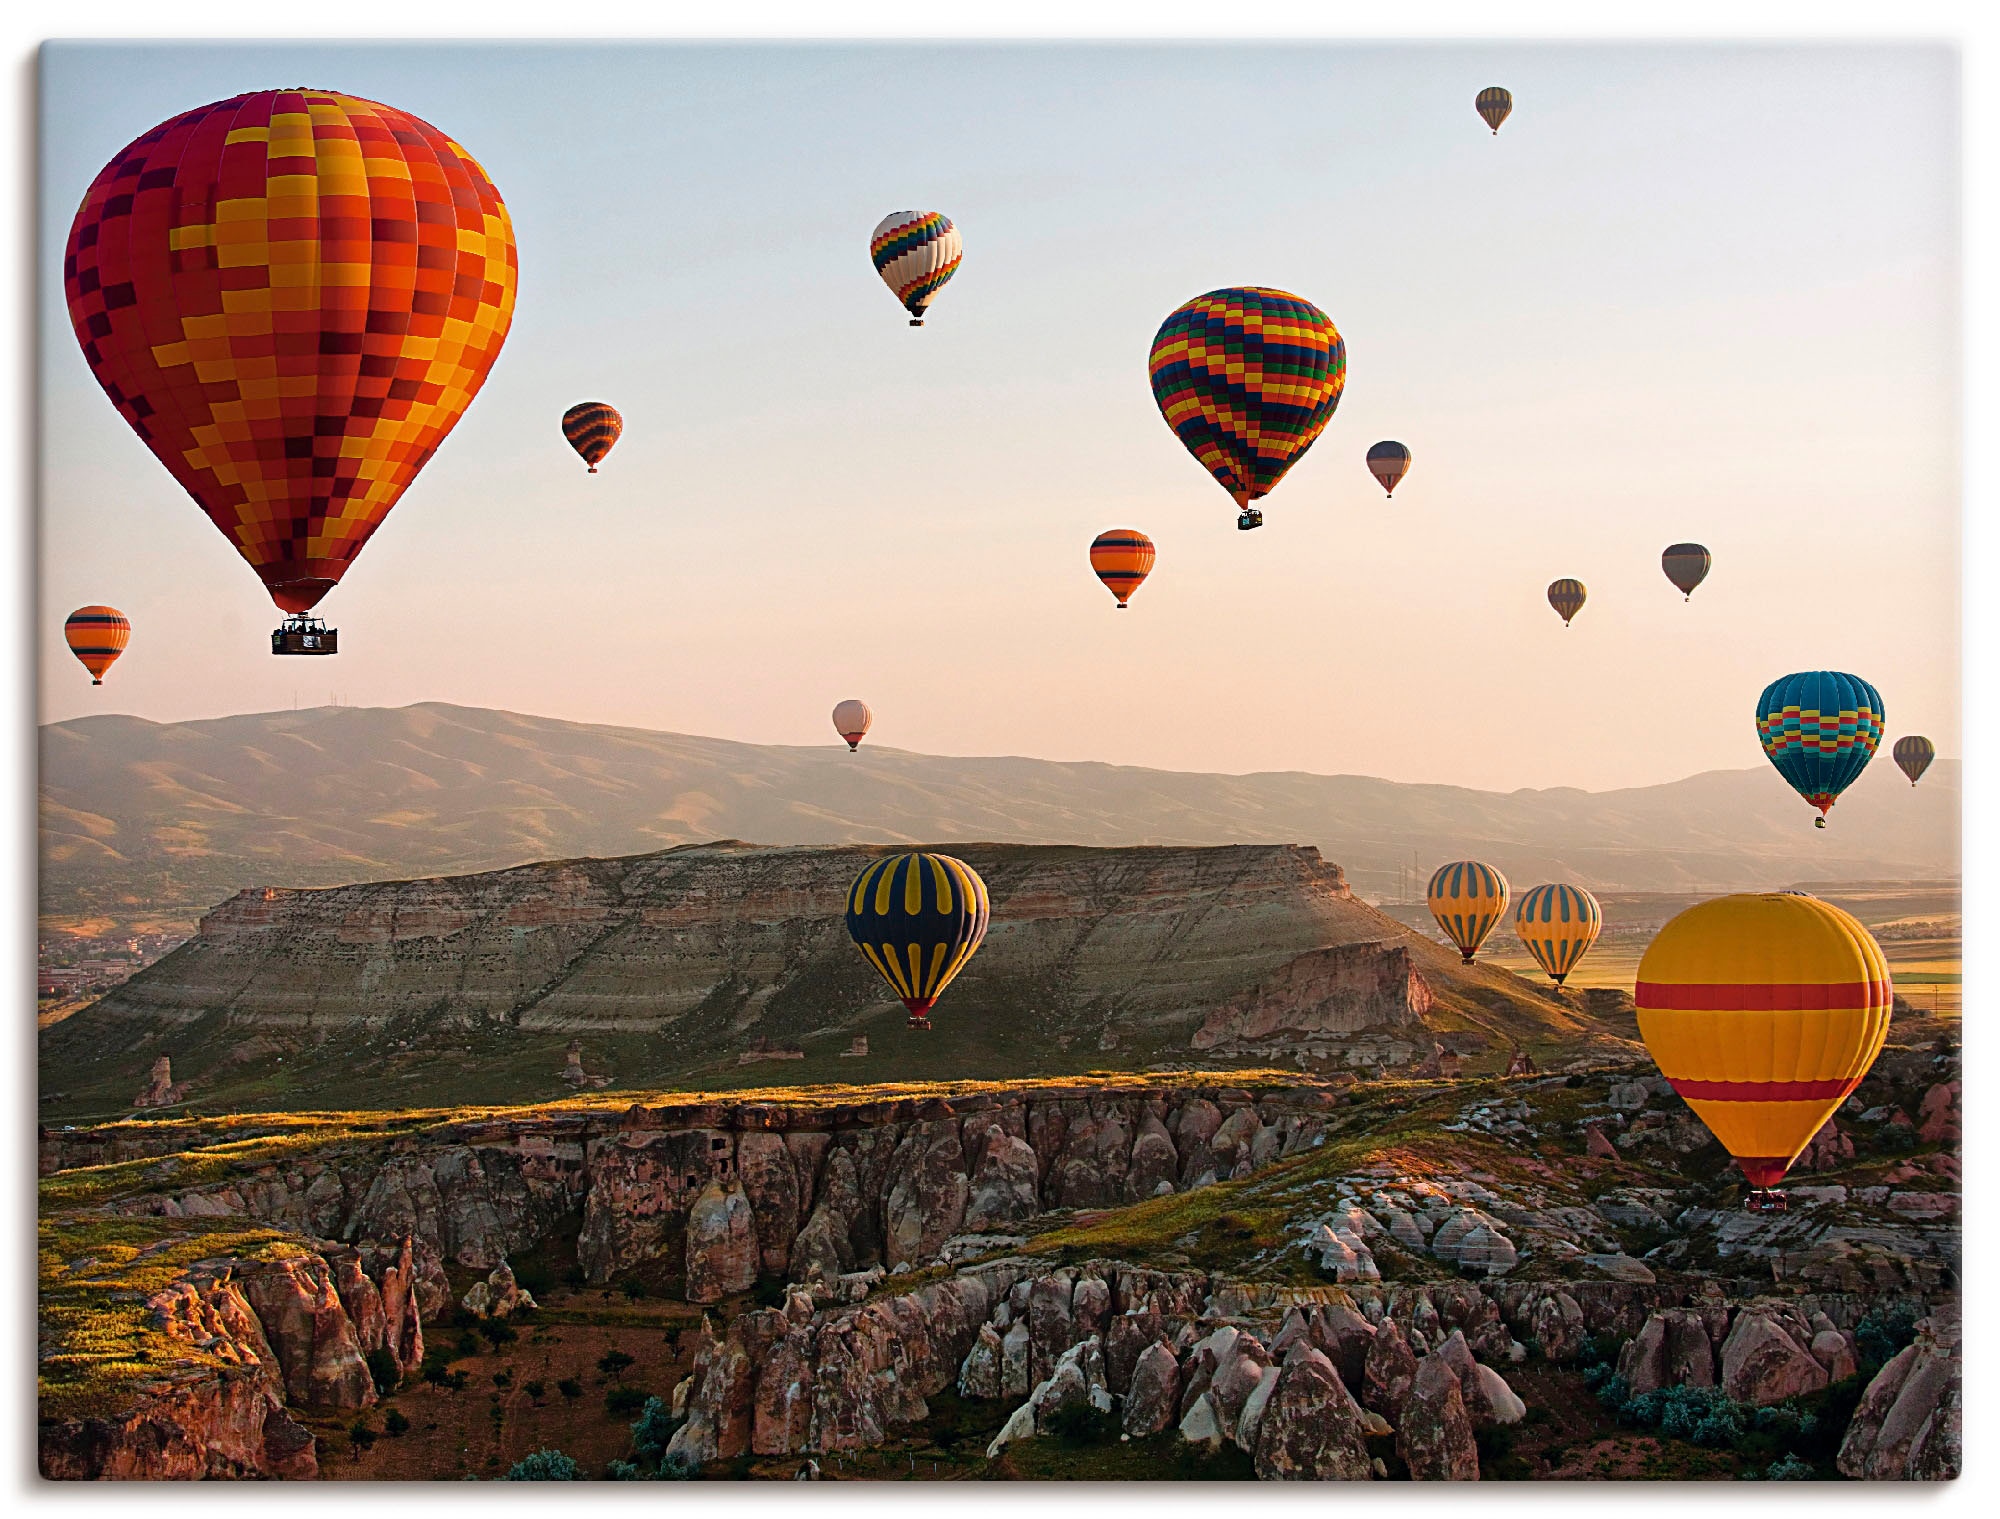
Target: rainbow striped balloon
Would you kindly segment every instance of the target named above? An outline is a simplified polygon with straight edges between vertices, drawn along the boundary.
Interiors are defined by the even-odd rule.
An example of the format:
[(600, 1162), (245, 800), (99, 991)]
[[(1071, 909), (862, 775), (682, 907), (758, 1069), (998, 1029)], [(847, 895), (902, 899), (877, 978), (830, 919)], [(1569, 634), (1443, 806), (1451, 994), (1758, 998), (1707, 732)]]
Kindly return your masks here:
[(912, 1028), (929, 1028), (928, 1013), (940, 994), (976, 952), (987, 930), (991, 908), (985, 884), (972, 868), (954, 857), (913, 851), (877, 859), (864, 868), (849, 890), (846, 922), (851, 938), (908, 1008)]
[(1594, 942), (1602, 926), (1602, 910), (1593, 895), (1580, 887), (1547, 883), (1528, 891), (1516, 908), (1514, 928), (1524, 947), (1559, 987)]
[(1242, 286), (1209, 292), (1182, 305), (1160, 326), (1149, 355), (1149, 373), (1157, 406), (1180, 441), (1242, 508), (1270, 492), (1314, 442), (1332, 418), (1344, 388), (1346, 361), (1344, 341), (1332, 321), (1310, 302), (1281, 290)]
[(949, 218), (937, 212), (899, 211), (884, 218), (871, 234), (870, 253), (876, 271), (911, 315), (911, 326), (920, 326), (928, 304), (958, 269), (962, 256), (961, 236)]
[(1499, 870), (1477, 861), (1465, 860), (1442, 865), (1430, 879), (1427, 891), (1427, 904), (1440, 927), (1461, 951), (1463, 964), (1471, 965), (1478, 949), (1505, 913), (1511, 889)]

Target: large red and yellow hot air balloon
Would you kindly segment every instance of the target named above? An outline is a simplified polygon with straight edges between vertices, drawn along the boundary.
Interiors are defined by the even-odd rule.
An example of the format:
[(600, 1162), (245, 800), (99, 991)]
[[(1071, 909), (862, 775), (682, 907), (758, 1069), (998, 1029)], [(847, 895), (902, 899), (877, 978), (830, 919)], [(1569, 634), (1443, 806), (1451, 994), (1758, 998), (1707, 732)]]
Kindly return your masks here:
[(338, 582), (479, 390), (508, 332), (516, 293), (516, 248), (506, 207), (478, 163), (441, 131), (398, 109), (327, 90), (258, 91), (194, 109), (159, 125), (123, 149), (90, 185), (70, 231), (63, 273), (69, 313), (89, 366), (121, 415), (254, 569), (282, 611), (305, 614)]
[[(1696, 905), (1666, 923), (1639, 962), (1635, 992), (1639, 1031), (1661, 1072), (1725, 1147), (1755, 1189), (1770, 1189), (1861, 1080), (1883, 1046), (1894, 990), (1886, 958), (1868, 931), (1851, 914), (1807, 894), (1790, 893), (1729, 895)], [(1773, 1199), (1753, 1199), (1753, 1205), (1772, 1206)]]
[(1332, 321), (1312, 303), (1283, 291), (1257, 286), (1216, 290), (1190, 300), (1165, 318), (1148, 355), (1151, 385), (1161, 414), (1183, 445), (1239, 505), (1239, 529), (1259, 526), (1263, 515), (1249, 504), (1269, 493), (1306, 452), (1331, 420), (1345, 386), (1345, 343)]
[(1435, 920), (1461, 952), (1463, 964), (1473, 964), (1476, 952), (1506, 911), (1510, 888), (1504, 876), (1496, 869), (1477, 861), (1463, 860), (1440, 866), (1429, 880), (1426, 900)]
[(1114, 596), (1119, 610), (1125, 610), (1130, 597), (1144, 581), (1155, 562), (1156, 552), (1152, 539), (1135, 529), (1113, 529), (1099, 534), (1090, 546), (1090, 562), (1095, 573)]
[(121, 612), (109, 606), (91, 605), (74, 610), (65, 621), (65, 638), (69, 648), (93, 678), (92, 684), (102, 686), (104, 675), (126, 648), (130, 637), (130, 622)]
[(1579, 887), (1561, 884), (1548, 884), (1535, 887), (1522, 897), (1516, 909), (1514, 921), (1515, 932), (1532, 957), (1559, 987), (1592, 945), (1602, 928), (1602, 911), (1593, 894)]
[(910, 1028), (928, 1029), (930, 1008), (983, 942), (990, 915), (990, 900), (983, 880), (965, 862), (946, 855), (914, 852), (882, 857), (863, 869), (850, 888), (845, 922), (856, 945), (908, 1007)]

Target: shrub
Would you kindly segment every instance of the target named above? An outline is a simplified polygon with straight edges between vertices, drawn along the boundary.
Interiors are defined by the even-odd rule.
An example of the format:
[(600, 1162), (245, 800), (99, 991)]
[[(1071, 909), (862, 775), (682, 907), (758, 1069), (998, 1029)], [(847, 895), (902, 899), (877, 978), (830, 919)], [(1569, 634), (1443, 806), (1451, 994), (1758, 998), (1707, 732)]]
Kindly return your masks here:
[(451, 1373), (444, 1361), (427, 1357), (422, 1364), (421, 1374), (425, 1383), (443, 1388), (450, 1383)]
[(607, 1481), (639, 1481), (650, 1480), (650, 1474), (634, 1463), (618, 1459), (614, 1459), (607, 1463), (604, 1476)]
[(618, 1288), (624, 1293), (628, 1300), (636, 1301), (648, 1296), (648, 1287), (638, 1276), (626, 1276), (617, 1283)]
[(607, 1413), (614, 1416), (626, 1415), (644, 1407), (649, 1395), (640, 1389), (619, 1384), (611, 1388), (606, 1396), (605, 1405)]
[(631, 1430), (634, 1451), (643, 1459), (655, 1464), (662, 1457), (672, 1434), (675, 1422), (672, 1418), (667, 1403), (657, 1396), (650, 1396), (646, 1400), (639, 1418), (632, 1423)]
[(1120, 1431), (1118, 1420), (1114, 1413), (1098, 1409), (1087, 1402), (1071, 1401), (1044, 1415), (1038, 1421), (1044, 1431), (1056, 1436), (1063, 1444), (1074, 1447), (1102, 1445), (1116, 1442)]
[(547, 1390), (546, 1383), (539, 1379), (528, 1380), (523, 1384), (523, 1388), (537, 1407), (541, 1405)]
[(484, 1348), (479, 1337), (469, 1329), (459, 1335), (453, 1345), (453, 1352), (460, 1356), (475, 1356), (481, 1354)]
[(379, 1432), (363, 1418), (355, 1421), (348, 1431), (348, 1436), (353, 1446), (362, 1451), (369, 1450), (379, 1437)]
[(366, 1364), (378, 1394), (386, 1395), (394, 1391), (402, 1379), (402, 1370), (393, 1352), (385, 1347), (378, 1347), (366, 1353)]
[(1791, 1454), (1787, 1454), (1771, 1464), (1765, 1473), (1765, 1479), (1776, 1481), (1805, 1481), (1816, 1480), (1815, 1470), (1810, 1464)]
[(662, 1480), (677, 1481), (687, 1481), (696, 1480), (701, 1472), (699, 1462), (683, 1453), (675, 1452), (664, 1458), (659, 1469), (659, 1476)]
[(411, 1421), (398, 1410), (390, 1408), (385, 1417), (385, 1429), (390, 1436), (399, 1438), (411, 1428)]
[(447, 1385), (452, 1392), (462, 1392), (469, 1384), (469, 1374), (462, 1370), (452, 1370), (449, 1374)]
[(491, 1380), (496, 1389), (506, 1389), (511, 1385), (512, 1379), (511, 1370), (503, 1369), (492, 1374)]
[(1913, 1307), (1903, 1304), (1872, 1308), (1856, 1326), (1856, 1339), (1863, 1375), (1869, 1377), (1913, 1341), (1919, 1314)]
[(627, 1353), (615, 1349), (608, 1352), (597, 1361), (597, 1369), (615, 1381), (622, 1381), (622, 1376), (635, 1362), (635, 1358)]
[(581, 1396), (583, 1389), (581, 1383), (573, 1378), (562, 1378), (557, 1383), (557, 1388), (559, 1392), (566, 1400), (573, 1401)]
[(526, 1456), (509, 1468), (501, 1480), (512, 1481), (586, 1481), (577, 1461), (558, 1450), (540, 1449)]
[(503, 1320), (493, 1319), (480, 1320), (477, 1331), (488, 1340), (495, 1349), (516, 1340), (518, 1336), (514, 1328)]

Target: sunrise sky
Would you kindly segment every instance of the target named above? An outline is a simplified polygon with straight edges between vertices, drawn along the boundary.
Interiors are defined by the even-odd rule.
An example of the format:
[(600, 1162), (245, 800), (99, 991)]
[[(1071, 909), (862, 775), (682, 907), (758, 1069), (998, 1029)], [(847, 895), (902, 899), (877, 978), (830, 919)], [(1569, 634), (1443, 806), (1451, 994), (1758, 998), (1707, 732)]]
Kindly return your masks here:
[[(1761, 686), (1792, 669), (1846, 668), (1881, 688), (1891, 725), (1959, 754), (1958, 67), (1942, 46), (1312, 45), (53, 46), (42, 54), (42, 719), (113, 710), (167, 720), (300, 705), (442, 701), (772, 743), (829, 743), (836, 699), (868, 700), (881, 745), (1229, 771), (1296, 769), (1492, 787), (1633, 785), (1761, 763), (1750, 715)], [(409, 109), (461, 141), (496, 182), (516, 222), (522, 274), (515, 329), (483, 393), (321, 610), (342, 630), (335, 660), (273, 660), (265, 636), (278, 617), (255, 577), (117, 416), (86, 369), (62, 307), (61, 247), (86, 184), (119, 147), (173, 113), (245, 90), (309, 83)], [(1268, 500), (1265, 529), (1239, 535), (1231, 503), (1159, 420), (1144, 363), (1159, 321), (1189, 296), (1231, 284), (1275, 284), (1319, 304), (1348, 340), (1348, 390), (1327, 432)], [(915, 331), (868, 264), (867, 233), (886, 212), (941, 209), (962, 229), (965, 264)], [(1087, 568), (1089, 539), (1106, 526), (1140, 527), (1158, 543), (1158, 568), (1122, 615)], [(133, 645), (99, 691), (63, 649), (62, 616), (99, 600), (131, 615)], [(627, 433), (598, 476), (587, 477), (556, 424), (582, 398), (617, 405)], [(1689, 605), (1659, 572), (1663, 546), (1699, 539), (1717, 562)], [(1412, 472), (1387, 503), (1362, 458), (1383, 437), (1413, 449)], [(1583, 579), (1591, 599), (1567, 631), (1543, 599), (1554, 577)], [(1493, 82), (1513, 90), (1515, 112), (1495, 139), (1471, 104)]]

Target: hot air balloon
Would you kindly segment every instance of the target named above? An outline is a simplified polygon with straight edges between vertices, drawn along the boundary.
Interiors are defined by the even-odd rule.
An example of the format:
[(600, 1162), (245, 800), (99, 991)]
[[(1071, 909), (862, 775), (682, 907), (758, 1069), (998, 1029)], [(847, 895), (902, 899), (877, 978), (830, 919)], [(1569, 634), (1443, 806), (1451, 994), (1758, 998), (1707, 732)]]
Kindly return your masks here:
[(1114, 529), (1098, 534), (1090, 547), (1090, 562), (1097, 576), (1115, 596), (1118, 610), (1124, 610), (1130, 597), (1144, 581), (1156, 560), (1155, 546), (1148, 536), (1134, 529)]
[(1930, 765), (1935, 755), (1935, 748), (1927, 737), (1915, 735), (1906, 735), (1897, 741), (1892, 750), (1893, 760), (1909, 779), (1914, 787)]
[(64, 630), (68, 647), (93, 678), (93, 685), (103, 685), (102, 677), (128, 645), (130, 634), (130, 622), (121, 612), (109, 606), (91, 605), (74, 610), (66, 620)]
[(1587, 891), (1574, 886), (1552, 884), (1535, 887), (1521, 899), (1515, 911), (1514, 930), (1532, 957), (1559, 986), (1595, 941), (1602, 926), (1602, 914), (1597, 900)]
[(1481, 90), (1476, 98), (1475, 106), (1479, 115), (1496, 135), (1501, 125), (1511, 112), (1512, 106), (1511, 93), (1503, 87), (1491, 86)]
[(1868, 931), (1847, 912), (1806, 894), (1790, 893), (1728, 895), (1690, 907), (1663, 926), (1640, 960), (1635, 991), (1639, 1031), (1661, 1072), (1737, 1162), (1754, 1189), (1752, 1207), (1783, 1204), (1766, 1193), (1861, 1080), (1884, 1044), (1894, 991), (1886, 959)]
[(960, 235), (949, 218), (937, 212), (901, 211), (886, 216), (871, 233), (870, 253), (876, 271), (911, 315), (910, 326), (922, 326), (927, 305), (958, 269), (962, 256)]
[(1509, 885), (1500, 871), (1480, 862), (1467, 860), (1442, 865), (1429, 880), (1427, 902), (1438, 925), (1461, 951), (1463, 964), (1472, 965), (1477, 950), (1504, 914), (1509, 897)]
[(1662, 566), (1667, 579), (1684, 592), (1684, 600), (1691, 599), (1691, 592), (1706, 578), (1712, 563), (1710, 552), (1700, 544), (1680, 543), (1669, 546), (1662, 554)]
[(1755, 722), (1765, 753), (1787, 783), (1820, 812), (1814, 827), (1825, 827), (1825, 815), (1838, 797), (1860, 774), (1875, 753), (1884, 731), (1885, 714), (1880, 696), (1868, 682), (1843, 672), (1820, 671), (1789, 674), (1768, 686), (1759, 699)]
[(622, 418), (615, 408), (604, 402), (583, 402), (570, 407), (563, 415), (561, 425), (565, 438), (588, 466), (587, 473), (597, 473), (597, 466), (609, 453), (622, 434)]
[(1588, 594), (1582, 582), (1569, 578), (1562, 578), (1551, 583), (1547, 590), (1547, 598), (1550, 604), (1561, 616), (1566, 628), (1584, 603)]
[(1366, 459), (1368, 469), (1392, 498), (1394, 489), (1409, 468), (1411, 457), (1409, 449), (1398, 441), (1381, 441), (1370, 447)]
[(865, 703), (855, 699), (846, 699), (837, 704), (832, 713), (833, 724), (837, 732), (847, 742), (851, 753), (856, 750), (872, 724), (872, 713)]
[(882, 857), (864, 868), (849, 890), (846, 922), (851, 938), (910, 1010), (909, 1028), (929, 1029), (928, 1014), (935, 1001), (978, 948), (987, 930), (990, 908), (986, 885), (971, 867), (951, 856), (917, 852)]
[(1151, 385), (1161, 413), (1182, 443), (1239, 505), (1239, 529), (1259, 526), (1263, 514), (1249, 504), (1269, 493), (1319, 436), (1336, 410), (1345, 382), (1345, 344), (1330, 318), (1309, 302), (1279, 290), (1244, 286), (1213, 291), (1189, 301), (1168, 316), (1155, 337), (1148, 360)]
[(331, 590), (478, 393), (509, 329), (516, 291), (516, 249), (506, 207), (483, 171), (460, 146), (428, 123), (391, 107), (330, 91), (300, 89), (253, 92), (191, 110), (153, 128), (119, 152), (90, 185), (70, 231), (63, 273), (69, 313), (89, 367), (123, 417), (258, 574), (279, 608), (300, 620)]

